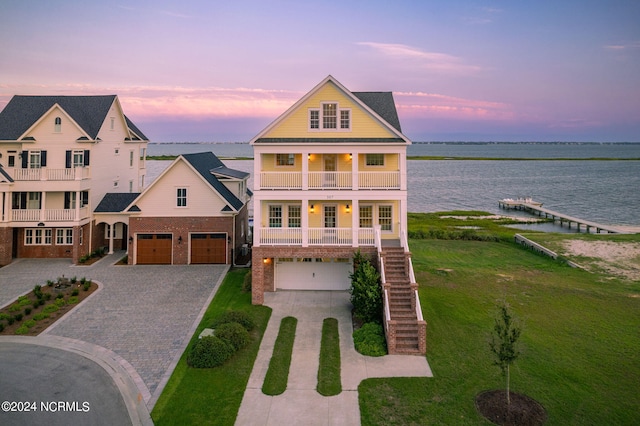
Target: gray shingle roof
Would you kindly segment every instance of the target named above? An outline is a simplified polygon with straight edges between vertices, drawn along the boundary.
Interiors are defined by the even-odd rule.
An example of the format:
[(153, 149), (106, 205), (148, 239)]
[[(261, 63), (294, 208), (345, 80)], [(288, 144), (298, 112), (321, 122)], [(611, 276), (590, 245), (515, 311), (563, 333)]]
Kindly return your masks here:
[(10, 183), (14, 182), (14, 181), (10, 175), (6, 172), (2, 166), (1, 164), (0, 167), (0, 183)]
[(106, 193), (98, 205), (93, 212), (100, 213), (114, 213), (121, 212), (138, 197), (141, 193)]
[(183, 154), (181, 156), (195, 168), (198, 172), (236, 211), (241, 209), (244, 203), (239, 199), (221, 182), (216, 177), (213, 173), (224, 169), (228, 173), (248, 175), (249, 174), (228, 168), (211, 152), (201, 152), (203, 153)]
[(351, 93), (364, 103), (398, 131), (402, 132), (392, 92), (353, 92)]
[[(17, 95), (12, 98), (0, 114), (0, 140), (16, 140), (22, 135), (53, 106), (57, 104), (93, 139), (95, 139), (117, 95), (83, 96), (23, 96)], [(144, 140), (148, 140), (129, 119), (125, 117), (128, 127)]]

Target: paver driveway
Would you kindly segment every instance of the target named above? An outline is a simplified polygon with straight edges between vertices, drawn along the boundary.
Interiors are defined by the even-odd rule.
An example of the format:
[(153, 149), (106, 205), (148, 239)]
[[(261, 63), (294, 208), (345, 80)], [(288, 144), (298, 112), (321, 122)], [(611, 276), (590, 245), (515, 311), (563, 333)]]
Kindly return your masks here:
[(54, 259), (22, 259), (0, 269), (0, 306), (10, 303), (18, 296), (31, 290), (36, 285), (61, 276), (72, 277), (85, 277), (102, 283), (101, 288), (70, 313), (47, 330), (48, 334), (81, 340), (109, 349), (130, 364), (133, 376), (139, 375), (138, 386), (150, 410), (158, 397), (175, 363), (182, 353), (194, 330), (201, 315), (228, 269), (228, 265), (180, 265), (166, 266), (152, 265), (118, 266), (112, 264), (125, 254), (119, 251), (90, 266), (73, 266), (68, 260)]

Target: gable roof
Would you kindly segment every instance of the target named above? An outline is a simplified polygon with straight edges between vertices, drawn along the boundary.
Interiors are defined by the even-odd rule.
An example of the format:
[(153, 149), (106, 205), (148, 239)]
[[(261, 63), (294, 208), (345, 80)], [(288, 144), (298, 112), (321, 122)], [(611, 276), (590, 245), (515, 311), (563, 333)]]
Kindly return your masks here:
[[(332, 83), (348, 97), (361, 107), (397, 137), (393, 138), (385, 138), (380, 142), (401, 142), (409, 144), (410, 140), (402, 133), (393, 97), (392, 92), (351, 92), (333, 77), (329, 75), (304, 96), (264, 129), (256, 136), (250, 140), (250, 145), (260, 141), (269, 142), (277, 142), (282, 140), (266, 138), (262, 137), (267, 134), (275, 127), (301, 106), (312, 96), (328, 83)], [(347, 141), (357, 141), (353, 138), (343, 138)], [(317, 140), (313, 138), (309, 140)]]
[(96, 213), (112, 213), (123, 212), (141, 193), (106, 193), (94, 211)]
[(217, 178), (214, 173), (224, 174), (227, 175), (232, 174), (236, 175), (235, 177), (242, 175), (241, 179), (249, 175), (247, 173), (228, 168), (211, 152), (201, 152), (203, 153), (182, 154), (181, 157), (185, 159), (204, 179), (217, 193), (221, 195), (226, 202), (235, 210), (239, 210), (243, 207), (244, 203), (239, 199), (221, 182)]
[[(0, 113), (0, 140), (17, 140), (35, 124), (39, 119), (56, 105), (72, 118), (90, 138), (95, 140), (102, 125), (112, 105), (117, 99), (117, 95), (81, 96), (27, 96), (15, 95)], [(144, 134), (125, 116), (126, 122), (130, 129), (141, 139), (148, 140)]]
[(0, 183), (13, 183), (14, 181), (12, 177), (6, 172), (2, 166), (1, 164), (0, 166)]

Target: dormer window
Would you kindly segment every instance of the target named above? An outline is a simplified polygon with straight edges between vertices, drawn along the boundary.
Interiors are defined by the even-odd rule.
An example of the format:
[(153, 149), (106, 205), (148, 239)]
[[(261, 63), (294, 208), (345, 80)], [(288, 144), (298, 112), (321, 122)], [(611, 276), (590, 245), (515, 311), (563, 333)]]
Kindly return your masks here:
[(321, 108), (317, 108), (309, 109), (309, 130), (320, 130), (347, 131), (351, 130), (351, 109), (340, 109), (338, 103), (334, 102), (321, 103)]
[(61, 132), (61, 119), (60, 117), (56, 117), (54, 121), (54, 131), (57, 133)]

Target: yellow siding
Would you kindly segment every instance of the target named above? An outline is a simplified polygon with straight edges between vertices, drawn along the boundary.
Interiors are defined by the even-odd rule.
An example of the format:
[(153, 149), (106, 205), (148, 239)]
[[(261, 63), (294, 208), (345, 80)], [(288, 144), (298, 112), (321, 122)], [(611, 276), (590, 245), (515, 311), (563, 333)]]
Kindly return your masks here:
[[(376, 120), (340, 90), (333, 83), (328, 82), (295, 110), (263, 137), (268, 138), (377, 138), (396, 137), (393, 133)], [(338, 109), (351, 109), (351, 129), (347, 131), (334, 130), (328, 131), (318, 130), (310, 131), (308, 126), (309, 108), (321, 108), (321, 102), (338, 102)]]
[[(198, 174), (194, 171), (183, 161), (179, 161), (156, 182), (136, 204), (142, 211), (141, 216), (159, 217), (176, 216), (186, 217), (191, 216), (218, 216), (226, 204)], [(176, 188), (187, 188), (187, 207), (176, 207)]]
[(276, 154), (261, 154), (261, 165), (262, 171), (268, 172), (269, 171), (276, 171), (280, 172), (285, 171), (298, 171), (298, 172), (302, 170), (302, 156), (299, 154), (295, 154), (294, 159), (294, 166), (276, 166)]

